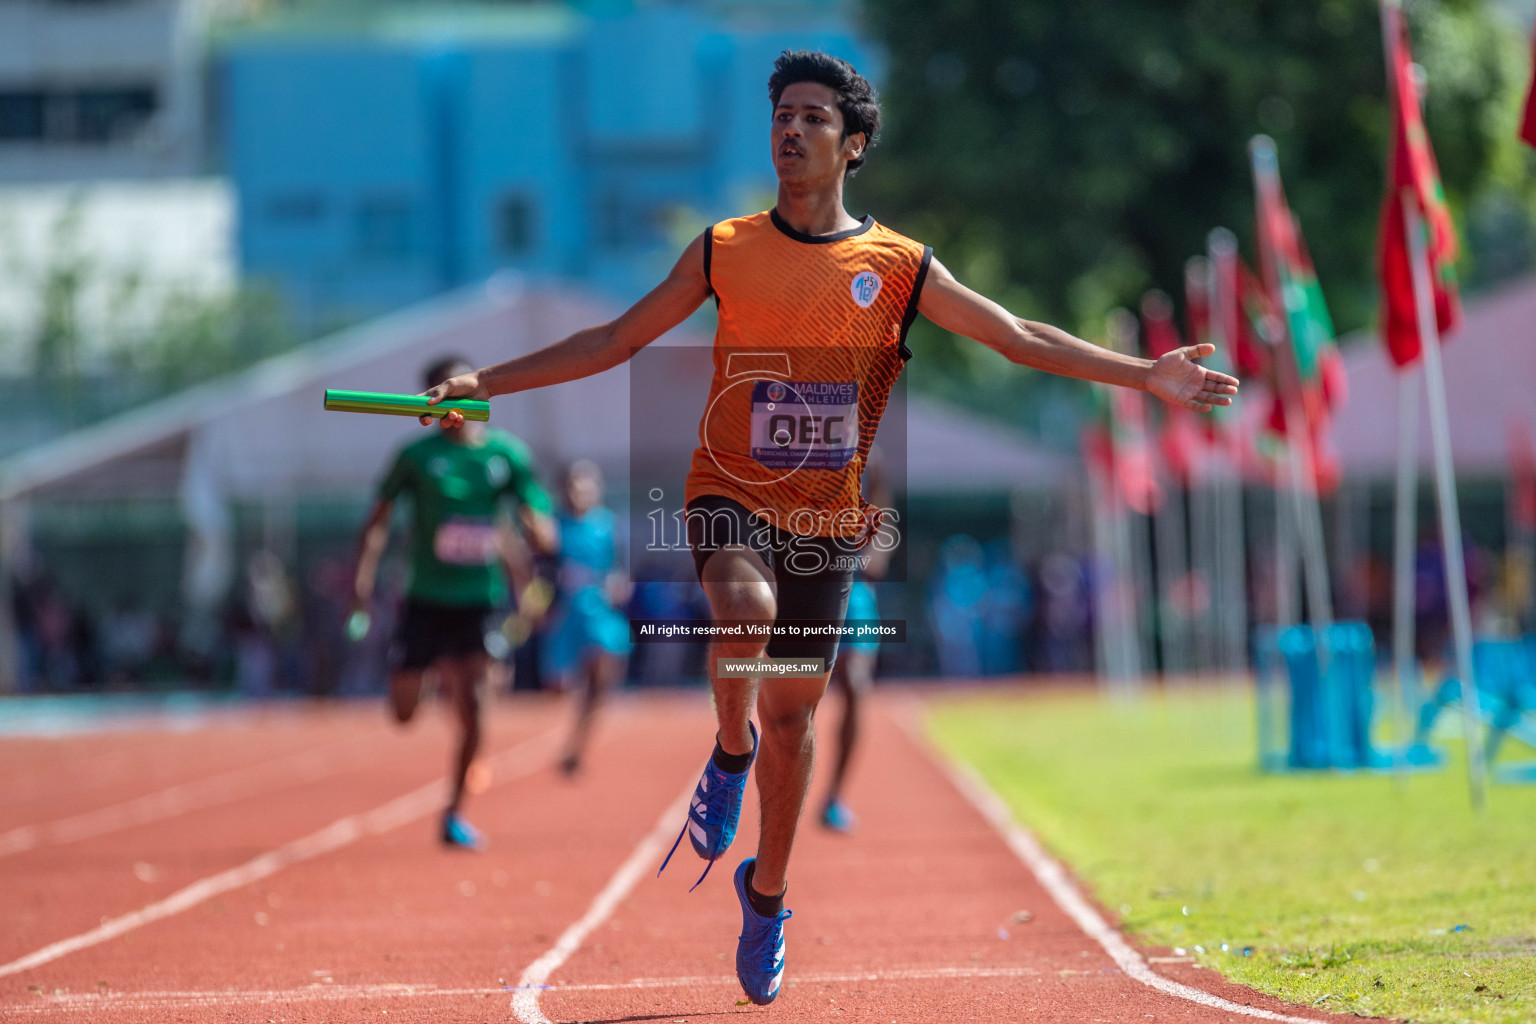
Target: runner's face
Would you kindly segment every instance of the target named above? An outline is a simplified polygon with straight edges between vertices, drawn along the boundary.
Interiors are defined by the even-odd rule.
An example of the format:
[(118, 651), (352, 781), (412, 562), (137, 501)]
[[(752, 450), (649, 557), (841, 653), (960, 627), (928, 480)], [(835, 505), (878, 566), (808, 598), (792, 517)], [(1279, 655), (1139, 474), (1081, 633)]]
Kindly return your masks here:
[(589, 473), (578, 473), (570, 476), (567, 481), (566, 498), (571, 509), (576, 515), (581, 515), (598, 505), (602, 498), (602, 487), (598, 480)]
[(834, 90), (820, 83), (798, 82), (784, 88), (774, 112), (771, 136), (774, 167), (780, 182), (813, 187), (842, 182), (848, 161), (862, 153), (866, 137), (860, 132), (843, 139), (844, 122)]

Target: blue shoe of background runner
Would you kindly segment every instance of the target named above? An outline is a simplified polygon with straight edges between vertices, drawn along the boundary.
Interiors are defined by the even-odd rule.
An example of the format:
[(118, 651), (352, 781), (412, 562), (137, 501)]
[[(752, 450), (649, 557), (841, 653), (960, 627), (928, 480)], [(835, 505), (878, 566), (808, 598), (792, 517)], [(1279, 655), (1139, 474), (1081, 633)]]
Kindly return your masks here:
[(735, 889), (742, 908), (743, 926), (738, 945), (736, 961), (738, 979), (750, 1002), (759, 1005), (768, 1005), (779, 993), (784, 968), (785, 948), (783, 925), (793, 914), (788, 908), (771, 917), (760, 916), (752, 907), (747, 892), (747, 875), (756, 858), (749, 858), (740, 865), (734, 875)]
[(739, 773), (726, 772), (715, 765), (712, 754), (691, 799), (689, 812), (683, 829), (657, 872), (658, 877), (670, 861), (684, 834), (688, 835), (696, 854), (708, 862), (702, 874), (689, 891), (693, 891), (707, 876), (715, 860), (727, 850), (733, 841), (738, 827), (746, 782), (758, 749), (758, 734), (754, 725), (749, 721), (753, 745), (747, 768)]
[(851, 834), (857, 830), (857, 817), (840, 798), (829, 802), (824, 808), (821, 817), (821, 824), (827, 829), (844, 834)]
[(478, 851), (485, 850), (486, 843), (482, 834), (457, 813), (450, 812), (444, 816), (441, 837), (443, 844), (451, 847)]

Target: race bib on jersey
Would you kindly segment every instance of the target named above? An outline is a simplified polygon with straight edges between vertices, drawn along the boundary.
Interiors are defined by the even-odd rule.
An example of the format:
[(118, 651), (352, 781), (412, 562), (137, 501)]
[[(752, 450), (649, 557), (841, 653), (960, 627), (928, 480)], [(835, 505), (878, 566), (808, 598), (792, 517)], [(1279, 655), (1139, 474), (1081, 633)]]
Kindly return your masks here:
[(495, 562), (497, 547), (497, 532), (494, 524), (483, 520), (463, 519), (450, 519), (439, 526), (434, 535), (433, 552), (438, 561), (448, 565), (469, 566), (483, 566)]
[(843, 469), (856, 454), (859, 438), (858, 407), (858, 382), (800, 382), (759, 380), (753, 384), (750, 453), (757, 462), (770, 469)]

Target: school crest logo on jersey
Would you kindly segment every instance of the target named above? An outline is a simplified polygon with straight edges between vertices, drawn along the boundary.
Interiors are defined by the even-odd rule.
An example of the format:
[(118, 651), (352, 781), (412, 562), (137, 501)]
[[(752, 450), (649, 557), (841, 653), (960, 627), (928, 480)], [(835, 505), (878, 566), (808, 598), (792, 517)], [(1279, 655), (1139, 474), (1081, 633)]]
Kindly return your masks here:
[(881, 277), (873, 271), (862, 271), (854, 277), (851, 286), (851, 295), (856, 304), (862, 308), (869, 308), (876, 299), (881, 289), (882, 283)]

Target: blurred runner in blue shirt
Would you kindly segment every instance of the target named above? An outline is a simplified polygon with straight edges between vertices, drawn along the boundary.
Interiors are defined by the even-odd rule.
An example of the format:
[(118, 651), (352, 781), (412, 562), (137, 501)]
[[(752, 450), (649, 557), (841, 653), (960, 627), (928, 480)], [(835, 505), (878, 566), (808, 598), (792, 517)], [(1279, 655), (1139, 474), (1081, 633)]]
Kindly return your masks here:
[(580, 767), (597, 709), (607, 691), (620, 682), (631, 646), (629, 621), (615, 608), (626, 600), (629, 582), (620, 569), (614, 512), (603, 506), (604, 482), (598, 466), (584, 459), (569, 466), (564, 485), (565, 506), (557, 518), (559, 567), (556, 598), (541, 649), (541, 668), (546, 678), (556, 680), (563, 690), (580, 687), (578, 713), (560, 767), (568, 774), (574, 774)]
[[(830, 678), (830, 687), (842, 695), (844, 704), (831, 780), (820, 814), (821, 825), (833, 831), (850, 835), (856, 828), (857, 818), (843, 798), (843, 791), (854, 748), (857, 744), (864, 699), (872, 688), (880, 645), (878, 641), (844, 639)], [(879, 622), (880, 615), (873, 583), (885, 577), (894, 545), (872, 543), (859, 553), (862, 564), (852, 584), (845, 623)], [(864, 478), (867, 497), (874, 506), (885, 508), (892, 502), (886, 485), (880, 447), (872, 446)]]

